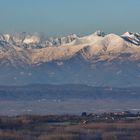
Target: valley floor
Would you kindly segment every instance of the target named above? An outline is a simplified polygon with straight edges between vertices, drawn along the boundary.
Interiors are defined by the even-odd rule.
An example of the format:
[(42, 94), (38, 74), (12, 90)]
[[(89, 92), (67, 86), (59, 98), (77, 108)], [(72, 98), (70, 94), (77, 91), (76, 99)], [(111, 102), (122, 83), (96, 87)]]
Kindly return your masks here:
[[(103, 114), (99, 116), (94, 114), (95, 115), (86, 115), (84, 112), (81, 116), (73, 115), (50, 115), (46, 116), (28, 115), (17, 116), (13, 117), (3, 116), (0, 117), (0, 140), (139, 140), (140, 136), (140, 123), (139, 114), (135, 115), (136, 114), (130, 114), (127, 112), (125, 112), (129, 114), (121, 115), (117, 115), (115, 119), (111, 119), (113, 114)], [(129, 119), (126, 115), (131, 116)], [(135, 119), (130, 118), (133, 117), (135, 116)]]

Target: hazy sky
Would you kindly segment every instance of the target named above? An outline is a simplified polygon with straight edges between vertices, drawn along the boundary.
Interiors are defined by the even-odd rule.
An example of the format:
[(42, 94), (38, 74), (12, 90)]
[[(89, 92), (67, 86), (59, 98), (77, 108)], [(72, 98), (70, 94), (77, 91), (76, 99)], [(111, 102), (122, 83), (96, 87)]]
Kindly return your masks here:
[(87, 34), (91, 33), (99, 29), (105, 31), (106, 33), (113, 32), (120, 34), (126, 31), (135, 31), (140, 32), (140, 0), (0, 0), (0, 32), (43, 32), (49, 35), (63, 35), (67, 34), (76, 33), (80, 35)]

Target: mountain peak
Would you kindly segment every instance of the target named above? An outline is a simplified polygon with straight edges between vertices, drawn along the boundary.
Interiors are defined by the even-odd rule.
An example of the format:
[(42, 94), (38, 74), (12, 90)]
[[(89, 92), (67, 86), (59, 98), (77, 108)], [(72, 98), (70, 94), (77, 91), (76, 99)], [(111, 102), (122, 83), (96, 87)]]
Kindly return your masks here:
[(131, 41), (129, 42), (133, 43), (137, 45), (140, 45), (140, 33), (133, 32), (135, 33), (131, 32), (127, 32), (123, 34), (122, 37), (128, 41)]
[(94, 34), (98, 36), (100, 36), (104, 37), (106, 35), (103, 31), (99, 30), (97, 30)]

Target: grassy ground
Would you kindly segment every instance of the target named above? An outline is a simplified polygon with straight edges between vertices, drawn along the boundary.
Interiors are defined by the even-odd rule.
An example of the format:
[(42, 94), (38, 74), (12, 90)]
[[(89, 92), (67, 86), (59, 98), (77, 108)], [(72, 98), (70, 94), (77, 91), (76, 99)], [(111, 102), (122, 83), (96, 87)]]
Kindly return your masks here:
[(139, 140), (140, 138), (140, 120), (114, 121), (103, 121), (84, 123), (83, 122), (85, 118), (83, 118), (76, 116), (20, 116), (18, 117), (0, 117), (0, 140)]

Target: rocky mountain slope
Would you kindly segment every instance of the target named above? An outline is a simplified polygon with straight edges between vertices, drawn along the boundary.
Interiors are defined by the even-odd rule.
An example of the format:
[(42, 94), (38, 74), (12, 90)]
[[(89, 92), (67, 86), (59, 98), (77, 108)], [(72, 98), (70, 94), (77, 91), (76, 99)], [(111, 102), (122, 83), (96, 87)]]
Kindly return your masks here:
[(140, 80), (140, 33), (135, 33), (127, 32), (120, 36), (115, 34), (106, 34), (100, 31), (98, 31), (90, 35), (83, 37), (79, 37), (75, 34), (64, 37), (56, 38), (47, 38), (36, 33), (36, 34), (19, 33), (11, 35), (9, 34), (0, 34), (0, 84), (4, 85), (11, 84), (45, 83), (56, 84), (75, 83), (86, 84), (96, 86), (139, 86)]

